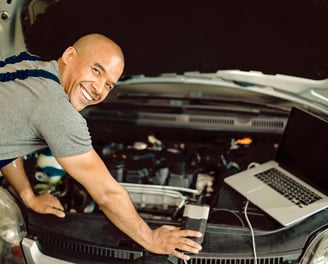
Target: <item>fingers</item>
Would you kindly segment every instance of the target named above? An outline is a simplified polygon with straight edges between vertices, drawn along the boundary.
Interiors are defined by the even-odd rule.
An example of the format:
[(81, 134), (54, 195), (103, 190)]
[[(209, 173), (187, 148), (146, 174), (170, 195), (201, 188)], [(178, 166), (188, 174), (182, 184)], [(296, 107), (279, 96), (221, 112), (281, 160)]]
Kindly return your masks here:
[(175, 247), (172, 254), (178, 258), (185, 260), (189, 260), (190, 256), (185, 253), (187, 253), (198, 254), (199, 252), (202, 248), (200, 244), (187, 237), (200, 237), (203, 235), (199, 232), (190, 230), (178, 230), (180, 231), (175, 231), (177, 237)]
[(191, 258), (186, 253), (197, 254), (202, 249), (201, 245), (195, 241), (194, 241), (188, 237), (200, 237), (203, 235), (199, 232), (190, 230), (182, 230), (178, 227), (164, 225), (154, 231), (154, 242), (155, 242), (150, 251), (155, 253), (166, 254), (172, 255), (184, 260), (188, 260)]
[(179, 235), (183, 237), (194, 237), (198, 238), (202, 237), (202, 233), (198, 231), (191, 230), (187, 230), (188, 229), (184, 230), (180, 230), (179, 232)]
[(52, 195), (48, 194), (47, 200), (48, 198), (48, 204), (46, 209), (47, 213), (52, 214), (58, 217), (62, 217), (61, 218), (65, 217), (64, 209), (61, 203), (58, 198)]
[(172, 251), (172, 255), (184, 260), (189, 260), (190, 258), (190, 256), (185, 253), (187, 253), (198, 254), (201, 249), (202, 249), (200, 245), (194, 241), (190, 239), (186, 238), (184, 238), (181, 243), (177, 248)]
[(65, 217), (64, 209), (61, 203), (58, 198), (50, 194), (44, 194), (36, 197), (36, 200), (32, 209), (37, 212), (43, 214), (52, 214), (56, 216), (61, 218)]
[(201, 245), (194, 241), (188, 238), (180, 238), (177, 243), (175, 249), (177, 249), (184, 252), (189, 252), (194, 254), (198, 254), (201, 249), (202, 249)]
[(183, 252), (177, 251), (175, 249), (172, 255), (180, 259), (188, 261), (189, 259), (190, 261), (190, 256), (189, 256)]
[(174, 234), (179, 237), (196, 237), (198, 238), (202, 236), (202, 233), (198, 231), (191, 230), (185, 229), (181, 229), (180, 227), (167, 225), (163, 225), (162, 228), (164, 228), (169, 231), (173, 233), (170, 234)]
[(181, 228), (176, 226), (166, 225), (162, 225), (162, 228), (164, 228), (169, 231), (177, 231), (181, 230)]
[(58, 198), (50, 194), (45, 194), (40, 196), (39, 196), (43, 203), (47, 204), (48, 206), (62, 210), (64, 210), (64, 209), (61, 203)]
[(52, 214), (58, 217), (63, 218), (65, 217), (65, 215), (64, 211), (56, 208), (51, 207), (47, 207), (46, 210), (46, 212), (44, 213), (51, 214)]

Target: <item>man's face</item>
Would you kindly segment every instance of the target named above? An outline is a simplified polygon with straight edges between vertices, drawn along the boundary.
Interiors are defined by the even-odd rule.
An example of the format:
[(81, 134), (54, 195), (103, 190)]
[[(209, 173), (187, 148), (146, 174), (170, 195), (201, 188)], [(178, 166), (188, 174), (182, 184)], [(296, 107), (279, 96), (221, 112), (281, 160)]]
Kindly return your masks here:
[(81, 52), (73, 47), (68, 48), (65, 52), (63, 56), (67, 56), (65, 59), (65, 66), (61, 76), (61, 82), (68, 96), (71, 103), (76, 110), (80, 111), (87, 106), (99, 103), (103, 101), (114, 87), (115, 83), (117, 82), (123, 71), (124, 66), (121, 57), (112, 52), (109, 51), (105, 44), (103, 45), (99, 45), (91, 52), (82, 51)]

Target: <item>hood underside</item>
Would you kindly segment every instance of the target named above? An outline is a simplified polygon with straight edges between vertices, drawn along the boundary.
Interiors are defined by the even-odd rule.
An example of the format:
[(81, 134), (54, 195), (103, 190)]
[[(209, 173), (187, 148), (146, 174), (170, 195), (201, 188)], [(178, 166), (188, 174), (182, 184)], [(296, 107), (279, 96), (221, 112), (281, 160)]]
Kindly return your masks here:
[[(328, 21), (328, 4), (324, 1), (293, 0), (287, 1), (229, 1), (194, 1), (154, 1), (150, 2), (130, 1), (115, 1), (97, 0), (92, 2), (75, 0), (47, 1), (34, 0), (32, 7), (43, 9), (46, 1), (52, 7), (43, 15), (30, 19), (34, 24), (25, 28), (27, 45), (30, 50), (47, 58), (57, 58), (66, 46), (70, 44), (81, 35), (92, 32), (102, 33), (116, 40), (123, 48), (126, 58), (126, 76), (138, 74), (155, 75), (165, 72), (181, 73), (188, 71), (213, 72), (222, 69), (256, 70), (272, 74), (277, 73), (322, 80), (328, 76), (326, 47), (328, 42), (325, 26)], [(33, 17), (38, 15), (30, 12)]]

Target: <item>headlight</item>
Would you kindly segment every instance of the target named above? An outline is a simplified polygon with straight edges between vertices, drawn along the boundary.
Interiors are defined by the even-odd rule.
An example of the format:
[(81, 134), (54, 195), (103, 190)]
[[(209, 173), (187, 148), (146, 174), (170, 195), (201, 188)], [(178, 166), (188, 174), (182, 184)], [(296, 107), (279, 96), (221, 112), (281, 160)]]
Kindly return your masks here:
[(317, 235), (313, 240), (307, 248), (301, 260), (300, 264), (324, 264), (328, 263), (328, 228)]
[(7, 190), (0, 186), (0, 263), (23, 263), (23, 258), (20, 247), (20, 243), (25, 233), (25, 228), (23, 218), (20, 210), (11, 194)]

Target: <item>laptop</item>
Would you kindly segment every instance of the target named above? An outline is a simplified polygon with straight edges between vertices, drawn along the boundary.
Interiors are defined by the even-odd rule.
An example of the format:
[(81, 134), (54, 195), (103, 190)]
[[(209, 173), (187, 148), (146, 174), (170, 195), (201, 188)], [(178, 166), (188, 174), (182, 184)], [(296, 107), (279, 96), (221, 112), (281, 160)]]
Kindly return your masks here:
[(292, 107), (287, 123), (274, 159), (246, 170), (227, 177), (223, 181), (234, 189), (281, 224), (287, 226), (298, 222), (328, 207), (328, 122), (300, 108)]

